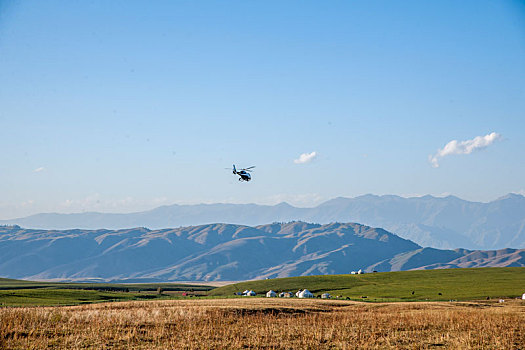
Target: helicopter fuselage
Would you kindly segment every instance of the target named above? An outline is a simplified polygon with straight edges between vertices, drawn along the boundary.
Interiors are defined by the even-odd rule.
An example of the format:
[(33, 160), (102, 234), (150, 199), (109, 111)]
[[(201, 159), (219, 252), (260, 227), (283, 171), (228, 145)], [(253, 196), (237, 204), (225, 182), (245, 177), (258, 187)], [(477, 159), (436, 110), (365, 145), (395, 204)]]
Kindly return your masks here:
[(243, 170), (239, 171), (237, 171), (236, 174), (240, 176), (239, 181), (250, 181), (251, 179), (251, 175), (247, 172)]
[(247, 182), (251, 180), (251, 176), (249, 172), (253, 171), (251, 170), (249, 170), (255, 168), (255, 166), (252, 166), (247, 168), (243, 168), (239, 170), (236, 169), (235, 165), (233, 165), (233, 167), (232, 171), (234, 175), (238, 175), (239, 177), (238, 181), (245, 181)]

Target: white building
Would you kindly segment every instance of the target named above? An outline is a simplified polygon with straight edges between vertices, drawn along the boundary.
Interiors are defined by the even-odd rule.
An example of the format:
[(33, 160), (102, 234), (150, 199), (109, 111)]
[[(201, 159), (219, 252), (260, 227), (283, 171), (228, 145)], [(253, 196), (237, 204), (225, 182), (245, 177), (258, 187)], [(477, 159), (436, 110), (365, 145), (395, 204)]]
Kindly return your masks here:
[(301, 298), (314, 298), (314, 296), (311, 292), (306, 289), (300, 292), (298, 297)]
[(273, 290), (271, 290), (267, 292), (266, 295), (267, 298), (274, 297), (278, 296), (277, 295)]

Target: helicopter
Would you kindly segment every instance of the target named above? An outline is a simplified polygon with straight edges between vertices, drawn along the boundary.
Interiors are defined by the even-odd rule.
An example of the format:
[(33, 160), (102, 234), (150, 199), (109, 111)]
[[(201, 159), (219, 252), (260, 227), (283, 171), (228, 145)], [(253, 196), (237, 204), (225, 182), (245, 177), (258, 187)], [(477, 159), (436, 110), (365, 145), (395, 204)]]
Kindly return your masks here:
[(233, 166), (233, 171), (232, 171), (234, 175), (238, 175), (240, 176), (238, 180), (241, 181), (245, 181), (247, 182), (251, 180), (251, 176), (249, 172), (253, 171), (249, 169), (252, 169), (256, 167), (254, 166), (252, 166), (250, 167), (237, 170), (234, 164)]

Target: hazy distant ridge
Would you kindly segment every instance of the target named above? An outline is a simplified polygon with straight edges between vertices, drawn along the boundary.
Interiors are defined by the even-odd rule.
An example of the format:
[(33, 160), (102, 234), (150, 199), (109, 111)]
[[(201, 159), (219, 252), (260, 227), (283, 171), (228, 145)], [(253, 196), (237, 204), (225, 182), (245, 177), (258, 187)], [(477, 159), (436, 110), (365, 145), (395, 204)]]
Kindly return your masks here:
[(244, 225), (258, 225), (276, 221), (283, 222), (299, 220), (324, 224), (332, 222), (358, 222), (374, 227), (381, 227), (402, 237), (414, 241), (420, 245), (437, 248), (496, 249), (525, 247), (525, 197), (515, 194), (510, 194), (488, 203), (470, 202), (452, 196), (440, 198), (430, 196), (407, 198), (389, 195), (382, 196), (368, 195), (352, 198), (338, 198), (325, 202), (314, 208), (299, 208), (283, 203), (273, 206), (250, 204), (212, 204), (163, 206), (149, 211), (125, 214), (87, 213), (71, 214), (40, 214), (18, 219), (0, 221), (4, 224), (17, 224), (24, 227), (47, 229), (71, 229), (75, 228), (90, 229), (117, 229), (139, 227), (146, 227), (153, 229), (225, 222)]

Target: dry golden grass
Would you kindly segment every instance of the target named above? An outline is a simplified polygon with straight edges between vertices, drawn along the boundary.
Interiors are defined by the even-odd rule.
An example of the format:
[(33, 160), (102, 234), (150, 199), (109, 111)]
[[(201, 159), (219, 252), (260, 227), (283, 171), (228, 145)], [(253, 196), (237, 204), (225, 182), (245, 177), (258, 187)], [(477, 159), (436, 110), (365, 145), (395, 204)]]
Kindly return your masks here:
[(398, 348), (418, 349), (423, 348), (447, 348), (502, 349), (525, 348), (525, 305), (518, 301), (508, 301), (504, 303), (411, 303), (369, 304), (341, 301), (264, 299), (254, 298), (219, 300), (178, 300), (110, 303), (68, 307), (0, 308), (0, 349), (80, 349), (84, 348), (151, 349), (313, 349)]

